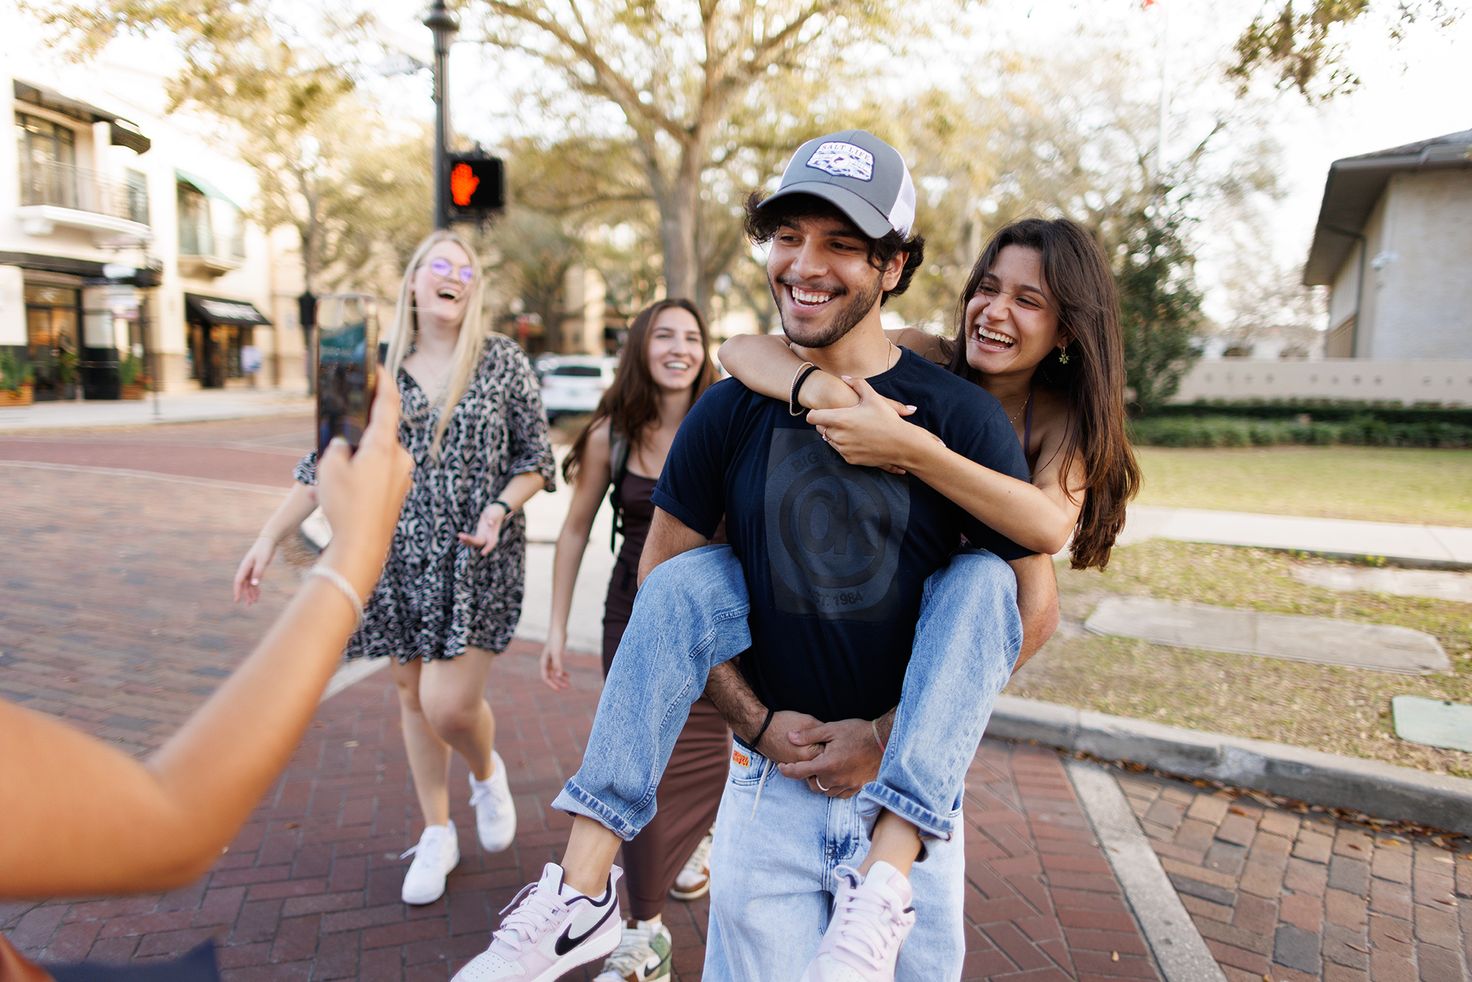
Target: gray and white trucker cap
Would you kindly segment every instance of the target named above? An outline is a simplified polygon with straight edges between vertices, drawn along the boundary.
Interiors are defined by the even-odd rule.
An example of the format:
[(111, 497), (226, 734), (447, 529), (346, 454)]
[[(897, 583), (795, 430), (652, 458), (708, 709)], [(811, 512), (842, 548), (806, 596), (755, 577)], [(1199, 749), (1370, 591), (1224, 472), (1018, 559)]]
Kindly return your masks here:
[(915, 217), (916, 195), (911, 174), (898, 151), (872, 134), (862, 130), (847, 130), (811, 139), (799, 148), (785, 169), (778, 189), (762, 203), (761, 208), (787, 195), (806, 194), (821, 198), (835, 205), (868, 237), (878, 239), (892, 231), (908, 236)]

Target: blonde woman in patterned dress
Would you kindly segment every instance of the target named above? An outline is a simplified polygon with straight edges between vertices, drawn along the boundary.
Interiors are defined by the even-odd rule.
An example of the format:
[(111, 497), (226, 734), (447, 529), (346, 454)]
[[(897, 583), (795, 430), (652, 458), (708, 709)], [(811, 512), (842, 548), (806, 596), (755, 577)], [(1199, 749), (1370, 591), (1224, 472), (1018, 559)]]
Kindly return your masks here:
[[(387, 375), (396, 378), (402, 399), (400, 439), (416, 463), (413, 484), (403, 508), (384, 573), (367, 606), (364, 623), (347, 644), (347, 658), (391, 656), (407, 756), (425, 826), (403, 884), (403, 902), (427, 905), (443, 895), (447, 875), (459, 861), (458, 837), (449, 815), (448, 771), (452, 749), (467, 762), (480, 845), (490, 852), (507, 848), (515, 835), (516, 816), (503, 761), (494, 750), (495, 720), (484, 694), (493, 656), (506, 648), (520, 615), (524, 587), (525, 523), (521, 507), (537, 491), (554, 486), (554, 465), (536, 378), (525, 355), (512, 339), (490, 333), (482, 313), (480, 265), (470, 247), (454, 233), (439, 230), (420, 242), (403, 277), (386, 359)], [(317, 459), (311, 453), (296, 467), (296, 484), (245, 555), (234, 578), (236, 600), (253, 604), (276, 545), (312, 511)]]

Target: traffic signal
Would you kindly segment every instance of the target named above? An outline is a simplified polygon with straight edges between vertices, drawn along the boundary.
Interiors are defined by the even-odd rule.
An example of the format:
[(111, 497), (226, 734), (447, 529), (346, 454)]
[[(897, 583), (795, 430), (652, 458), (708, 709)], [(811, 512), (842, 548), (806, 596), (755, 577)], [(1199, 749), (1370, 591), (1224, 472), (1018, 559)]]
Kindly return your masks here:
[(448, 195), (447, 212), (451, 221), (475, 221), (488, 217), (505, 207), (505, 182), (503, 161), (499, 158), (482, 154), (450, 154), (445, 161), (449, 171), (446, 186)]

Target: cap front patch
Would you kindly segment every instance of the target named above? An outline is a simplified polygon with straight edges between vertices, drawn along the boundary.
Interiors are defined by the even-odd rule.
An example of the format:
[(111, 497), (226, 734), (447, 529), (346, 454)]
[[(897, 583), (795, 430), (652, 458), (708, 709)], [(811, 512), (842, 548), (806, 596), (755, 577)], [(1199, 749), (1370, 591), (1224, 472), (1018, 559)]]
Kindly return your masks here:
[(821, 144), (814, 152), (808, 161), (806, 166), (821, 170), (834, 176), (850, 178), (867, 182), (873, 180), (874, 154), (849, 142), (829, 141)]

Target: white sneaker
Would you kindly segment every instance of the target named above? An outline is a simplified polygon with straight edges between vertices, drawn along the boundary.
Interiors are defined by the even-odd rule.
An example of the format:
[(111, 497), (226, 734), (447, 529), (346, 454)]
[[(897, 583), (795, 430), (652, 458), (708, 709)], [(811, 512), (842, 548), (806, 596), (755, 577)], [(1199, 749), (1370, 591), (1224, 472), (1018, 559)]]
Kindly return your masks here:
[(701, 898), (709, 892), (711, 872), (709, 860), (713, 842), (713, 826), (701, 840), (675, 879), (668, 895), (675, 900), (692, 901)]
[(516, 814), (504, 763), (499, 754), (493, 751), (491, 755), (494, 769), (492, 775), (484, 782), (478, 781), (470, 774), (470, 804), (475, 809), (477, 833), (482, 848), (489, 852), (497, 852), (506, 849), (514, 839), (516, 828)]
[(877, 861), (864, 878), (851, 868), (841, 865), (836, 871), (839, 881), (832, 918), (813, 960), (802, 975), (800, 982), (893, 982), (898, 951), (915, 923), (916, 915), (910, 904), (912, 896), (909, 880), (889, 864)]
[(618, 945), (622, 931), (616, 888), (622, 870), (613, 865), (604, 894), (596, 899), (578, 893), (563, 885), (563, 869), (555, 863), (547, 863), (540, 880), (523, 888), (501, 913), (506, 915), (491, 939), (490, 946), (453, 976), (452, 982), (493, 982), (513, 979), (517, 982), (553, 982), (570, 970), (608, 955)]
[(668, 929), (659, 921), (629, 921), (623, 928), (618, 946), (605, 962), (601, 972), (595, 977), (594, 982), (649, 982), (670, 977), (672, 940)]
[(460, 856), (454, 823), (450, 821), (447, 825), (432, 825), (425, 828), (418, 843), (402, 854), (401, 859), (413, 855), (413, 860), (406, 874), (401, 895), (404, 903), (414, 905), (429, 904), (439, 899), (444, 894), (447, 874), (458, 864)]

